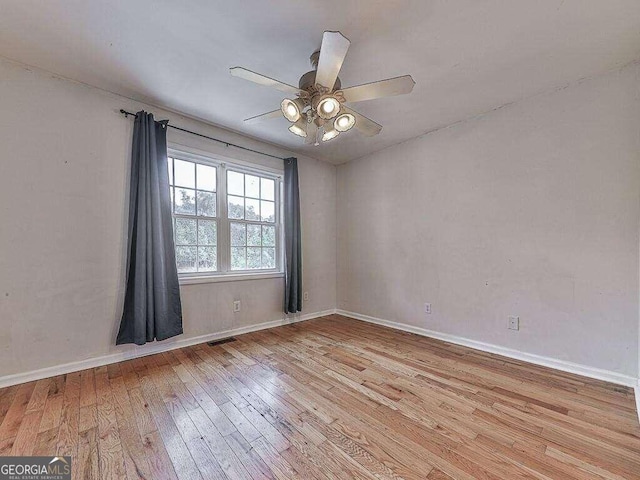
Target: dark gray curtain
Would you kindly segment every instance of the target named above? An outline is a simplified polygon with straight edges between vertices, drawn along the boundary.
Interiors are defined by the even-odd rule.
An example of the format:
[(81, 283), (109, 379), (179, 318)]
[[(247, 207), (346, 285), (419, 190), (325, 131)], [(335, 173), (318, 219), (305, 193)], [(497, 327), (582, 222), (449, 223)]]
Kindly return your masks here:
[(177, 270), (174, 250), (167, 162), (166, 122), (155, 122), (152, 114), (142, 111), (137, 113), (134, 127), (132, 151), (129, 211), (127, 275), (124, 309), (116, 344), (134, 343), (140, 345), (156, 340), (162, 340), (183, 333), (181, 304)]
[(284, 162), (284, 196), (283, 200), (284, 208), (285, 254), (285, 284), (284, 313), (292, 313), (302, 311), (303, 294), (302, 289), (302, 257), (299, 190), (297, 160), (296, 158), (286, 158)]

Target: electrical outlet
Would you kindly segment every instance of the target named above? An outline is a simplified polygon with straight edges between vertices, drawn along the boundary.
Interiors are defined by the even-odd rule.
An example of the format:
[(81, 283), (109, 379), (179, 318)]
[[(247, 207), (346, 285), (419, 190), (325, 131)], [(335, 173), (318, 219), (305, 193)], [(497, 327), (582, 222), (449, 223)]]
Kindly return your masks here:
[(519, 317), (517, 316), (509, 316), (508, 319), (508, 328), (512, 330), (519, 330)]
[(241, 301), (239, 300), (235, 300), (233, 303), (233, 312), (236, 313), (241, 311)]
[(424, 306), (424, 310), (425, 314), (430, 314), (432, 313), (431, 304), (429, 303), (425, 303)]
[(303, 294), (303, 299), (304, 301), (308, 301), (309, 299), (309, 292), (305, 291)]

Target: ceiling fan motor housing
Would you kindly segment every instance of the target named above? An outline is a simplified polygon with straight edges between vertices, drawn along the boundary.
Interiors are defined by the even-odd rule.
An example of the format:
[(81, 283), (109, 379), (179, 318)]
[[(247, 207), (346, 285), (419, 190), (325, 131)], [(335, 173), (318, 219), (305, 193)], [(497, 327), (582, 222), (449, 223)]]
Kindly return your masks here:
[[(316, 69), (311, 71), (307, 72), (300, 78), (299, 83), (299, 89), (309, 91), (315, 88)], [(339, 77), (337, 77), (334, 86), (334, 90), (339, 90), (341, 87), (341, 82)]]

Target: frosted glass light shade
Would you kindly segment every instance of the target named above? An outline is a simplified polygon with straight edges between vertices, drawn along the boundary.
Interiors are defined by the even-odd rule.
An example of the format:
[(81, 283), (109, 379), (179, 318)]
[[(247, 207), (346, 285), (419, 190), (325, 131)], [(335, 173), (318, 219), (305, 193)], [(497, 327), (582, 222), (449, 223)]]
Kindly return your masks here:
[(334, 126), (336, 130), (340, 132), (344, 132), (350, 130), (354, 126), (356, 121), (354, 115), (348, 113), (344, 113), (339, 115), (334, 122)]

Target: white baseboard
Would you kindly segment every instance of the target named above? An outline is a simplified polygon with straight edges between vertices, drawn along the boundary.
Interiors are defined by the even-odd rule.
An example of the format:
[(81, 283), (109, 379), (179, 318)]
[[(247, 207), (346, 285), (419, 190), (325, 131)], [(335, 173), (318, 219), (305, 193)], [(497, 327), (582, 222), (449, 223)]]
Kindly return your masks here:
[(552, 368), (563, 371), (622, 385), (634, 387), (637, 411), (640, 419), (640, 380), (633, 377), (601, 369), (547, 357), (541, 356), (448, 334), (356, 313), (338, 309), (332, 309), (313, 313), (293, 315), (277, 320), (189, 338), (180, 338), (170, 343), (158, 342), (136, 347), (132, 350), (125, 351), (22, 373), (8, 375), (0, 377), (0, 388), (110, 364), (215, 340), (304, 321), (333, 314), (337, 314), (363, 321), (453, 343), (471, 348)]
[(172, 350), (219, 339), (304, 321), (336, 313), (334, 309), (310, 313), (290, 315), (281, 319), (219, 332), (187, 338), (178, 338), (169, 343), (161, 342), (154, 342), (125, 351), (54, 366), (22, 373), (13, 374), (0, 377), (0, 388), (50, 377), (101, 366)]
[(626, 386), (634, 387), (640, 415), (639, 382), (637, 378), (615, 372), (538, 355), (469, 339), (426, 329), (356, 313), (337, 309), (337, 314), (356, 319), (440, 340), (507, 357), (567, 372)]

